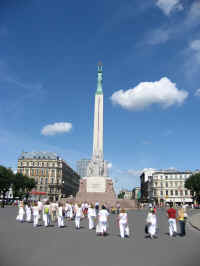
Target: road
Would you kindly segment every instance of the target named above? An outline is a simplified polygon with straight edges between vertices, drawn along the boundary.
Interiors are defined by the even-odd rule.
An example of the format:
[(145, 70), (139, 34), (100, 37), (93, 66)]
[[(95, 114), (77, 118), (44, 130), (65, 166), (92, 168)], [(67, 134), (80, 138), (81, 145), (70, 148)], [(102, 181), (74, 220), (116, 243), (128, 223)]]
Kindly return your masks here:
[(88, 223), (86, 219), (82, 222), (82, 228), (76, 232), (74, 222), (68, 222), (65, 228), (50, 227), (46, 228), (42, 226), (37, 228), (33, 228), (32, 224), (25, 223), (21, 224), (15, 220), (17, 209), (14, 207), (7, 207), (0, 210), (0, 266), (11, 266), (15, 265), (26, 266), (61, 266), (65, 265), (70, 266), (124, 266), (128, 265), (143, 266), (200, 266), (200, 251), (199, 247), (200, 239), (200, 232), (187, 225), (187, 234), (185, 238), (177, 237), (172, 240), (169, 238), (167, 220), (164, 210), (158, 212), (159, 234), (159, 238), (153, 240), (144, 238), (144, 230), (146, 211), (137, 210), (129, 212), (129, 222), (131, 230), (131, 237), (128, 239), (121, 239), (116, 224), (115, 214), (110, 216), (109, 236), (103, 237), (97, 237), (94, 231), (90, 232), (88, 229)]

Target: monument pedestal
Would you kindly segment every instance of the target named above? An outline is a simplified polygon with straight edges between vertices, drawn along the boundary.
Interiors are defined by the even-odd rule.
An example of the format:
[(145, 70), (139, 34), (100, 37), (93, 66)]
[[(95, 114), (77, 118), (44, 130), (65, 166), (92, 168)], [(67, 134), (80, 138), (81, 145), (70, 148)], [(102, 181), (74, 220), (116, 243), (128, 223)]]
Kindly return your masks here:
[(76, 201), (83, 202), (87, 202), (95, 204), (97, 202), (111, 206), (115, 206), (116, 204), (116, 196), (114, 190), (112, 179), (105, 177), (99, 176), (101, 177), (86, 177), (80, 180), (80, 184), (79, 191), (76, 196)]

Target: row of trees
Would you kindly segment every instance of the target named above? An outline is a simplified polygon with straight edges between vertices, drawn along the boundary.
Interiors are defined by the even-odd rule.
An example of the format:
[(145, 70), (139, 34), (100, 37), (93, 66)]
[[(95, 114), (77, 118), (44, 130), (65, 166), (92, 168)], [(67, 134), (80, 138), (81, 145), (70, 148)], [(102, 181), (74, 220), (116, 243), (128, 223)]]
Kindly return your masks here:
[(36, 187), (36, 183), (34, 179), (23, 175), (24, 174), (18, 173), (14, 174), (12, 170), (3, 166), (0, 165), (0, 196), (1, 194), (5, 200), (6, 193), (12, 188), (14, 198), (18, 198), (17, 197), (21, 199), (25, 197), (28, 199), (30, 191), (35, 187)]

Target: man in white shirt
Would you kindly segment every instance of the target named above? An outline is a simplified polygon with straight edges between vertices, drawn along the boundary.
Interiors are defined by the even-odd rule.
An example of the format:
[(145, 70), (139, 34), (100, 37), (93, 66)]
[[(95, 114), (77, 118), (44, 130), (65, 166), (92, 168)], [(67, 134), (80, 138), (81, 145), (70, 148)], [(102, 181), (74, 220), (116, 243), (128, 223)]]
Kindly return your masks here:
[(99, 222), (100, 229), (101, 235), (104, 235), (104, 237), (107, 233), (107, 224), (109, 213), (106, 209), (104, 205), (103, 205), (101, 210), (100, 210), (98, 214)]

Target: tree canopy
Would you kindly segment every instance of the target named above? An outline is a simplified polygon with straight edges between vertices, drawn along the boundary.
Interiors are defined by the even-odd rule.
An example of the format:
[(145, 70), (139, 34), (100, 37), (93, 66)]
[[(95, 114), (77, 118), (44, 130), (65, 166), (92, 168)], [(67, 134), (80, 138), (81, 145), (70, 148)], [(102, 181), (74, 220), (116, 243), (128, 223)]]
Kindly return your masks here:
[(4, 198), (6, 194), (6, 192), (8, 192), (10, 188), (12, 188), (14, 197), (18, 197), (22, 198), (24, 197), (28, 198), (30, 192), (36, 185), (36, 183), (34, 179), (32, 178), (30, 178), (20, 173), (18, 173), (14, 174), (11, 169), (5, 167), (0, 165), (0, 194), (4, 194), (3, 195)]
[(197, 173), (192, 175), (186, 180), (185, 185), (185, 187), (190, 190), (194, 193), (194, 198), (196, 198), (196, 200), (200, 201), (200, 173)]

